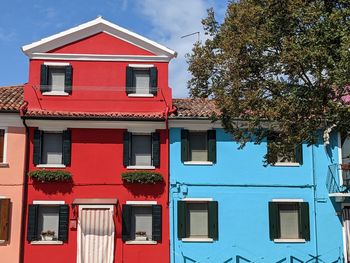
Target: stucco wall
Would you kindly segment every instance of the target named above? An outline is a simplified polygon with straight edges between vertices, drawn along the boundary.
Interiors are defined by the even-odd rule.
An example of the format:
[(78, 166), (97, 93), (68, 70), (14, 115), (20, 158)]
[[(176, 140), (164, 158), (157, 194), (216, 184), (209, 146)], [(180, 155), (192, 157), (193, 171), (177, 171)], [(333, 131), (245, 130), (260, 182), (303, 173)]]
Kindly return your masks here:
[(25, 128), (8, 127), (6, 153), (7, 151), (7, 160), (8, 166), (2, 167), (0, 169), (0, 195), (11, 199), (10, 228), (9, 242), (0, 245), (0, 262), (19, 262), (20, 239), (20, 235), (22, 211), (22, 194), (23, 176), (24, 166), (25, 144)]
[[(329, 150), (333, 158), (329, 158), (321, 141), (316, 146), (308, 147), (303, 144), (303, 164), (298, 167), (263, 167), (263, 158), (267, 149), (266, 141), (258, 145), (249, 142), (243, 150), (238, 150), (238, 144), (232, 140), (231, 136), (221, 129), (217, 129), (217, 163), (211, 166), (191, 166), (181, 163), (180, 155), (181, 145), (181, 129), (174, 128), (170, 130), (170, 178), (171, 186), (170, 193), (171, 205), (170, 209), (171, 229), (171, 262), (305, 262), (317, 256), (325, 262), (340, 262), (343, 255), (342, 230), (340, 218), (335, 214), (339, 208), (328, 196), (326, 181), (328, 166), (331, 162), (337, 162), (337, 150), (334, 139)], [(177, 214), (176, 201), (185, 197), (192, 198), (212, 198), (219, 202), (219, 240), (211, 243), (184, 242), (177, 239)], [(269, 239), (268, 202), (273, 199), (302, 199), (309, 203), (310, 213), (310, 230), (311, 240), (303, 243), (275, 243)]]

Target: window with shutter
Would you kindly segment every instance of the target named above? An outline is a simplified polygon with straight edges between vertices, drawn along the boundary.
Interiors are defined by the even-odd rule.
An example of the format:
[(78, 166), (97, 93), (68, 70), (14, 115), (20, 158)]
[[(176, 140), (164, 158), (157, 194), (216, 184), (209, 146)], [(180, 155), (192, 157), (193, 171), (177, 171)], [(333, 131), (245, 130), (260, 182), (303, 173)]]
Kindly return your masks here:
[(67, 66), (60, 65), (56, 66), (47, 65), (43, 64), (41, 66), (40, 89), (42, 93), (51, 92), (55, 93), (56, 95), (65, 94), (71, 94), (72, 90), (73, 69), (71, 65)]
[(5, 198), (7, 199), (0, 199), (0, 240), (3, 241), (8, 241), (9, 239), (9, 235), (10, 217), (10, 204), (11, 206), (10, 199)]
[(309, 214), (308, 203), (304, 202), (269, 202), (269, 207), (270, 239), (274, 241), (285, 240), (295, 240), (297, 239), (310, 240), (309, 219)]
[(218, 201), (178, 201), (178, 238), (188, 240), (218, 240)]
[(137, 95), (141, 96), (144, 95), (146, 96), (150, 94), (153, 95), (157, 95), (158, 76), (156, 67), (144, 68), (146, 67), (126, 67), (126, 93), (131, 96), (133, 95)]
[[(297, 144), (299, 145), (293, 145), (288, 148), (287, 153), (284, 154), (280, 153), (277, 156), (277, 162), (273, 165), (277, 166), (282, 165), (280, 166), (296, 165), (294, 164), (301, 165), (302, 165), (303, 161), (302, 148), (302, 144)], [(269, 151), (269, 148), (272, 142), (278, 143), (275, 136), (271, 136), (268, 138), (267, 145), (267, 151)]]
[(151, 205), (147, 204), (143, 205), (130, 205), (126, 204), (128, 205), (123, 205), (123, 240), (130, 244), (140, 242), (152, 242), (161, 240), (162, 228), (162, 210), (160, 205)]

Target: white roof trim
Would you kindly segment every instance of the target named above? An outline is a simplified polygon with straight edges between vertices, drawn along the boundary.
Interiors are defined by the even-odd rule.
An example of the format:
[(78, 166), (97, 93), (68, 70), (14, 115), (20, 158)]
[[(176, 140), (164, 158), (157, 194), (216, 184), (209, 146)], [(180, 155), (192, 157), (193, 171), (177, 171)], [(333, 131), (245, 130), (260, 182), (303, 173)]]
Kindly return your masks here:
[(74, 54), (52, 53), (33, 53), (28, 55), (30, 59), (54, 60), (67, 60), (90, 61), (126, 61), (131, 62), (129, 61), (138, 62), (169, 62), (172, 57), (162, 56), (140, 55), (116, 55), (94, 54)]
[(149, 51), (157, 55), (161, 55), (166, 56), (170, 58), (176, 57), (176, 52), (168, 48), (142, 36), (114, 24), (106, 20), (99, 16), (98, 18), (67, 30), (57, 34), (44, 38), (36, 42), (23, 46), (22, 49), (25, 54), (29, 56), (34, 53), (43, 53), (68, 44), (82, 39), (87, 37), (101, 32), (105, 32), (118, 38)]

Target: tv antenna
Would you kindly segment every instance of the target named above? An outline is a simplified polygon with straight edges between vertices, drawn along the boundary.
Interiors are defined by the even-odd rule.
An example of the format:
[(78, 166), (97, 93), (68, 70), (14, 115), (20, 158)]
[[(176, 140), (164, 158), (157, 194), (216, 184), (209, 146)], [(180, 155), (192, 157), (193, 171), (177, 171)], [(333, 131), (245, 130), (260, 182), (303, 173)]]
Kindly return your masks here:
[(181, 35), (181, 39), (194, 35), (197, 35), (197, 40), (199, 43), (200, 39), (200, 32), (199, 31), (197, 32), (192, 33), (182, 36)]

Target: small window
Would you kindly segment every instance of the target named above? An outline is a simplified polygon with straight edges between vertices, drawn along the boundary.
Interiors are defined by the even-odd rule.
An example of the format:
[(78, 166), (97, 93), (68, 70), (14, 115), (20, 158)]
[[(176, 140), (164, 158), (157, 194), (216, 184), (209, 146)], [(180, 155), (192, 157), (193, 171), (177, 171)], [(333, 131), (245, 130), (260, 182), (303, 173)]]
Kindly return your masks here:
[(185, 163), (190, 162), (199, 164), (204, 163), (216, 163), (216, 130), (201, 131), (197, 131), (181, 130), (181, 161)]
[(178, 235), (179, 239), (205, 240), (209, 239), (218, 240), (218, 202), (214, 201), (178, 201)]
[(123, 220), (122, 229), (122, 237), (123, 241), (149, 242), (160, 241), (162, 237), (162, 209), (161, 205), (143, 204), (142, 205), (136, 204), (126, 204), (122, 206), (122, 216)]
[(55, 91), (64, 92), (65, 86), (65, 68), (59, 67), (49, 67), (48, 75), (48, 79), (49, 91)]
[(123, 163), (125, 167), (143, 166), (147, 168), (147, 167), (152, 168), (160, 166), (160, 133), (156, 132), (148, 134), (133, 134), (129, 132), (124, 132), (123, 153)]
[(146, 68), (130, 67), (126, 67), (126, 92), (129, 96), (136, 95), (144, 95), (147, 97), (157, 94), (158, 85), (157, 68), (155, 67)]
[(309, 212), (308, 203), (304, 202), (270, 202), (269, 205), (270, 229), (270, 236), (271, 240), (290, 240), (301, 239), (308, 240), (310, 239), (309, 224)]
[(132, 155), (131, 165), (136, 166), (151, 166), (152, 164), (152, 146), (151, 135), (132, 135), (132, 151), (131, 155)]
[(71, 157), (71, 130), (66, 130), (62, 132), (48, 132), (35, 129), (34, 134), (33, 162), (36, 165), (46, 165), (51, 167), (56, 165), (60, 167), (63, 165), (70, 165)]
[(43, 133), (42, 146), (42, 164), (62, 164), (62, 133), (53, 133), (45, 132)]
[(37, 235), (40, 237), (40, 240), (50, 241), (53, 240), (58, 240), (59, 220), (59, 207), (57, 206), (39, 206), (38, 213), (38, 231)]
[(63, 205), (55, 204), (50, 205), (44, 204), (31, 204), (28, 208), (28, 221), (27, 236), (27, 240), (31, 242), (34, 241), (67, 241), (68, 237), (69, 206), (62, 204)]
[(5, 155), (4, 157), (5, 149), (5, 131), (4, 129), (0, 129), (0, 163), (4, 163), (5, 161)]
[[(294, 145), (289, 147), (286, 152), (287, 153), (278, 153), (276, 157), (272, 156), (268, 156), (269, 160), (268, 160), (270, 164), (277, 165), (282, 164), (280, 165), (296, 164), (301, 165), (303, 161), (302, 150), (302, 144), (297, 144), (299, 145)], [(275, 140), (274, 137), (269, 137), (271, 138), (268, 138), (267, 149), (268, 153), (270, 151), (271, 143)]]

